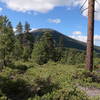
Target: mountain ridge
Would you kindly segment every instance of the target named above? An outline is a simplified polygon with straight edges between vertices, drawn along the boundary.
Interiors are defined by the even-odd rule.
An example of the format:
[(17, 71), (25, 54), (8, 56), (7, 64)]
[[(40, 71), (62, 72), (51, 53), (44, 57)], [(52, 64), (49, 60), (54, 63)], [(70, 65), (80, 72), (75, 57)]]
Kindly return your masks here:
[[(36, 38), (34, 39), (39, 38), (43, 35), (44, 32), (50, 32), (51, 33), (54, 40), (56, 41), (57, 45), (58, 45), (60, 41), (59, 40), (61, 37), (63, 40), (63, 46), (69, 48), (73, 48), (81, 50), (86, 50), (86, 43), (72, 38), (61, 33), (53, 29), (47, 28), (39, 28), (41, 29), (37, 29), (31, 32), (32, 36)], [(95, 51), (100, 53), (100, 47), (99, 46), (95, 46), (94, 49)]]

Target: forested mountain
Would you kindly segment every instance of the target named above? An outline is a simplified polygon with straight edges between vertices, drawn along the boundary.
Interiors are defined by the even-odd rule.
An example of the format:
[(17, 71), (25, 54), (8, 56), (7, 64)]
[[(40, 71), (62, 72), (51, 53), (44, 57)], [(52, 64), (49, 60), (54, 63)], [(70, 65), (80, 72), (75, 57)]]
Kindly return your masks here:
[[(56, 46), (61, 46), (69, 48), (73, 48), (81, 50), (85, 50), (86, 48), (86, 43), (76, 40), (64, 35), (64, 34), (61, 33), (55, 30), (51, 29), (47, 29), (43, 28), (45, 29), (38, 29), (34, 31), (31, 32), (31, 33), (35, 40), (38, 40), (40, 38), (42, 38), (40, 37), (44, 34), (42, 33), (49, 32), (51, 33), (54, 40), (56, 44)], [(100, 52), (100, 47), (96, 46), (95, 45), (95, 50), (96, 52)]]

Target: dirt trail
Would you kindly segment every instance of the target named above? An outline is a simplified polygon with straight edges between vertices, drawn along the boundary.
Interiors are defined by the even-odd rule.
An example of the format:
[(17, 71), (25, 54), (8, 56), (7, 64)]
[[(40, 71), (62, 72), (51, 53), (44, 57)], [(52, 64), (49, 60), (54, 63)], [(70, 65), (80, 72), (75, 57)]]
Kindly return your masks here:
[(87, 88), (79, 86), (80, 89), (84, 91), (85, 91), (88, 96), (100, 96), (100, 89), (92, 88)]

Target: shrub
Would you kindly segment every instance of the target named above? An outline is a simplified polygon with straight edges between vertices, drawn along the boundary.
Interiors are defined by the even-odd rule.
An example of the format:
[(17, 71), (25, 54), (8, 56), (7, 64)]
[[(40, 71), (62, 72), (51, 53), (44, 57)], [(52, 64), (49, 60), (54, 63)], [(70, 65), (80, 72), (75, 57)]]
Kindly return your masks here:
[(34, 46), (33, 52), (32, 53), (32, 57), (34, 61), (35, 59), (35, 62), (41, 65), (42, 65), (46, 63), (50, 60), (54, 60), (55, 56), (54, 58), (55, 50), (55, 48), (53, 39), (52, 38), (51, 33), (45, 32), (47, 33), (44, 33), (40, 40), (40, 41), (37, 42)]
[(96, 72), (92, 72), (92, 73), (88, 71), (84, 70), (77, 70), (76, 73), (73, 74), (73, 78), (77, 80), (78, 80), (79, 84), (85, 86), (94, 87), (98, 87), (98, 83), (100, 83), (100, 74), (99, 74)]
[(80, 64), (84, 63), (85, 59), (85, 52), (77, 50), (78, 49), (67, 49), (64, 54), (64, 55), (61, 60), (61, 63), (75, 65), (76, 64)]
[(65, 89), (61, 89), (51, 92), (53, 93), (48, 93), (48, 94), (41, 96), (43, 97), (36, 96), (33, 98), (28, 99), (31, 100), (89, 100), (87, 96), (81, 91), (74, 87), (75, 88)]
[(59, 88), (58, 84), (53, 83), (50, 76), (46, 78), (43, 78), (39, 77), (34, 80), (34, 86), (33, 84), (32, 88), (34, 95), (42, 96), (48, 93), (50, 93), (55, 90)]

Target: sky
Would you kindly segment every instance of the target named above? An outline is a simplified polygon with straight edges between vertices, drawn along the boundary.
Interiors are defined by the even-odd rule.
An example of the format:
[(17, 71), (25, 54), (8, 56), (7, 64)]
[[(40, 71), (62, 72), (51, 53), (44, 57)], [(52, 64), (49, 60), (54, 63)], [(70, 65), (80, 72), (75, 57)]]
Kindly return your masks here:
[[(78, 40), (86, 42), (87, 38), (87, 10), (82, 13), (80, 9), (82, 5), (83, 5), (85, 1), (89, 1), (87, 0), (0, 0), (0, 15), (4, 15), (8, 16), (8, 17), (12, 23), (13, 27), (15, 28), (19, 21), (21, 21), (23, 25), (24, 25), (26, 21), (31, 24), (31, 29), (34, 30), (40, 28), (49, 28), (54, 29), (66, 35)], [(95, 32), (94, 41), (95, 45), (100, 46), (100, 30), (99, 32), (100, 26), (100, 0), (96, 0), (98, 1), (95, 4), (95, 11), (96, 9), (95, 16)], [(88, 5), (87, 2), (86, 2), (82, 10), (86, 8), (87, 8)]]

